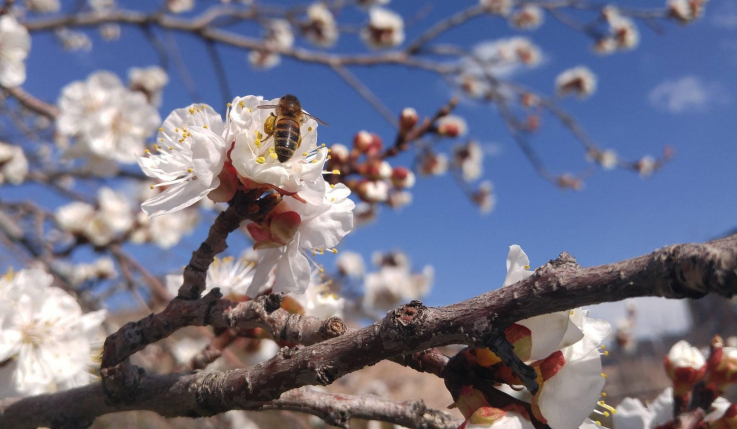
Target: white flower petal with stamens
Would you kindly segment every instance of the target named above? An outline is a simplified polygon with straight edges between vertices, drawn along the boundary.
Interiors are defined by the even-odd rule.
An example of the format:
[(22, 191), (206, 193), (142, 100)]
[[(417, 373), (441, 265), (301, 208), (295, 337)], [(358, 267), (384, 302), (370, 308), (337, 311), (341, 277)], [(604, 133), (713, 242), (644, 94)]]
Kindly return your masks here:
[(162, 181), (157, 186), (167, 186), (161, 194), (151, 198), (142, 204), (142, 209), (151, 217), (179, 210), (192, 205), (204, 198), (220, 185), (219, 175), (226, 159), (225, 127), (219, 115), (209, 106), (193, 104), (187, 108), (178, 109), (171, 113), (160, 130), (154, 150), (158, 153), (137, 159), (145, 175)]
[(308, 285), (310, 277), (310, 263), (304, 253), (320, 250), (322, 252), (336, 246), (353, 228), (353, 211), (355, 204), (348, 197), (351, 191), (341, 183), (332, 188), (326, 186), (320, 206), (304, 203), (290, 197), (285, 197), (283, 201), (301, 217), (298, 229), (288, 244), (275, 248), (257, 249), (258, 261), (252, 285), (248, 292), (248, 296), (253, 297), (257, 295), (261, 286), (266, 283), (270, 272), (276, 265), (276, 276), (273, 291), (278, 292), (304, 293)]
[(0, 361), (12, 360), (14, 364), (0, 369), (0, 377), (8, 381), (3, 393), (13, 396), (51, 392), (91, 382), (89, 371), (92, 365), (92, 345), (100, 325), (106, 314), (105, 310), (84, 314), (74, 298), (62, 290), (51, 286), (54, 277), (42, 271), (30, 269), (0, 279), (0, 356)]

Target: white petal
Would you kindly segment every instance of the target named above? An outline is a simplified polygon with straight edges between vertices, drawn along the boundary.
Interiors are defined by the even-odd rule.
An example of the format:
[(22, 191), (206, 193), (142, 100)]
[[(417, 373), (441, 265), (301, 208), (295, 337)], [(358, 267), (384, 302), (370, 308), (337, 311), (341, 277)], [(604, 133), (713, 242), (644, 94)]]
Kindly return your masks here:
[(151, 217), (157, 216), (179, 210), (192, 205), (204, 198), (213, 188), (204, 187), (195, 180), (178, 183), (171, 186), (158, 195), (148, 200), (142, 204), (142, 210)]
[(269, 248), (267, 249), (261, 249), (257, 250), (258, 260), (256, 267), (254, 271), (254, 276), (251, 284), (246, 293), (250, 298), (255, 298), (263, 287), (268, 285), (269, 278), (272, 271), (279, 261), (283, 256), (284, 250), (283, 248)]
[(527, 278), (534, 273), (531, 271), (527, 271), (529, 268), (529, 260), (525, 252), (517, 245), (511, 245), (506, 264), (507, 266), (507, 274), (503, 286), (507, 286)]
[(309, 284), (310, 276), (310, 270), (309, 261), (300, 251), (297, 243), (298, 239), (290, 243), (284, 255), (277, 264), (275, 284), (273, 290), (276, 292), (291, 292), (299, 294), (304, 293)]

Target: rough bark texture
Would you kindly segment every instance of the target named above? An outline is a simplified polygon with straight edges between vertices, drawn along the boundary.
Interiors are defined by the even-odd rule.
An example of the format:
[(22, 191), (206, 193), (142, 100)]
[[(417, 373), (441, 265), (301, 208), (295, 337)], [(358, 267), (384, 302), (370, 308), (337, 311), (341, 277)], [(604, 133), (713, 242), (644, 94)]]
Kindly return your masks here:
[(325, 385), (346, 374), (377, 362), (447, 344), (486, 345), (510, 323), (534, 316), (593, 304), (643, 296), (657, 296), (671, 298), (697, 298), (713, 292), (728, 297), (737, 293), (737, 235), (704, 244), (687, 244), (663, 247), (648, 255), (598, 267), (580, 268), (572, 257), (566, 253), (537, 269), (534, 275), (525, 280), (456, 304), (438, 308), (427, 308), (417, 300), (389, 312), (384, 319), (372, 325), (311, 346), (286, 350), (271, 359), (251, 368), (220, 372), (205, 371), (197, 373), (142, 377), (135, 386), (130, 403), (107, 403), (100, 383), (60, 393), (0, 402), (0, 428), (26, 428), (42, 426), (64, 427), (65, 422), (89, 422), (97, 416), (111, 412), (136, 409), (154, 411), (165, 416), (206, 416), (237, 408), (250, 409), (276, 399), (285, 392), (301, 386), (320, 384)]
[(402, 426), (411, 428), (436, 429), (455, 429), (463, 422), (441, 411), (427, 408), (423, 401), (415, 401), (395, 402), (372, 395), (359, 396), (316, 392), (303, 389), (296, 389), (285, 393), (278, 399), (254, 408), (260, 410), (268, 410), (277, 409), (303, 412), (320, 417), (326, 422), (331, 425), (347, 429), (351, 419), (355, 418), (384, 421)]

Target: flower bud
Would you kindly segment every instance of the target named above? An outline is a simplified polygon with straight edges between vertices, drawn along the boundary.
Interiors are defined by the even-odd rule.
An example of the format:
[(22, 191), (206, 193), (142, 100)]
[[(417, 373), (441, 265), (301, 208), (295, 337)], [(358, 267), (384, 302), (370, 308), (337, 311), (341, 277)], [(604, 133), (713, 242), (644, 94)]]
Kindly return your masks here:
[(538, 96), (534, 94), (530, 93), (523, 93), (520, 98), (520, 103), (525, 107), (535, 107), (539, 105), (540, 100)]
[(392, 174), (392, 168), (390, 164), (386, 161), (378, 159), (372, 159), (367, 162), (363, 164), (358, 167), (358, 172), (369, 179), (378, 180), (382, 180), (391, 178)]
[(448, 115), (438, 119), (436, 125), (438, 134), (448, 137), (456, 137), (465, 135), (467, 132), (467, 125), (464, 119), (458, 116), (452, 115)]
[(716, 336), (712, 341), (711, 350), (707, 364), (708, 370), (708, 382), (713, 384), (719, 392), (723, 392), (727, 388), (729, 384), (737, 383), (737, 348), (731, 347), (725, 347), (720, 337)]
[(391, 179), (393, 184), (396, 188), (403, 189), (408, 189), (413, 187), (415, 183), (416, 179), (414, 173), (410, 170), (405, 167), (395, 167), (391, 174)]
[(339, 271), (342, 275), (352, 277), (362, 277), (365, 271), (365, 264), (361, 255), (354, 252), (346, 251), (339, 254), (336, 260), (336, 264)]
[(420, 160), (419, 171), (423, 175), (441, 175), (447, 172), (448, 166), (448, 156), (444, 154), (426, 153)]
[(457, 398), (455, 404), (459, 411), (467, 418), (471, 417), (477, 410), (483, 407), (489, 407), (489, 404), (484, 394), (471, 386), (465, 386), (461, 387)]
[(387, 201), (387, 204), (394, 209), (398, 209), (411, 204), (413, 198), (411, 193), (407, 191), (397, 191), (391, 193)]
[(358, 183), (357, 190), (358, 196), (363, 200), (370, 203), (383, 202), (387, 200), (389, 187), (386, 182), (379, 180), (366, 180)]
[(373, 141), (373, 135), (367, 131), (363, 130), (357, 133), (354, 138), (354, 149), (362, 153), (366, 152), (366, 151)]
[(706, 361), (704, 357), (698, 349), (692, 346), (687, 342), (682, 340), (675, 344), (664, 359), (664, 365), (668, 376), (674, 383), (674, 395), (681, 395), (690, 392), (693, 385), (704, 377), (706, 369)]
[(330, 156), (332, 161), (336, 163), (344, 163), (348, 161), (350, 154), (349, 150), (345, 145), (341, 144), (333, 144), (330, 148)]
[(400, 116), (400, 129), (406, 131), (411, 129), (415, 126), (418, 121), (418, 115), (417, 111), (413, 108), (408, 107), (403, 110)]
[(650, 176), (654, 170), (658, 167), (657, 161), (650, 156), (645, 156), (637, 162), (636, 167), (640, 174), (640, 176), (644, 178)]

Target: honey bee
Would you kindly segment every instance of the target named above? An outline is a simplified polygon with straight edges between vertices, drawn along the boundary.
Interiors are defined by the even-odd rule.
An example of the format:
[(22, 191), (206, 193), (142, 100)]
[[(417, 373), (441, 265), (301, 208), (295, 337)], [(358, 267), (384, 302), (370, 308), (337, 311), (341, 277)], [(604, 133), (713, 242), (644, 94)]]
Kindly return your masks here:
[(285, 162), (289, 160), (300, 146), (302, 139), (300, 127), (306, 120), (306, 118), (311, 118), (323, 125), (328, 126), (328, 124), (318, 118), (303, 111), (300, 103), (296, 96), (288, 94), (280, 98), (277, 105), (261, 105), (257, 107), (260, 109), (275, 109), (275, 113), (272, 113), (264, 122), (264, 131), (267, 136), (263, 141), (266, 141), (273, 136), (275, 140), (275, 151), (280, 162)]

